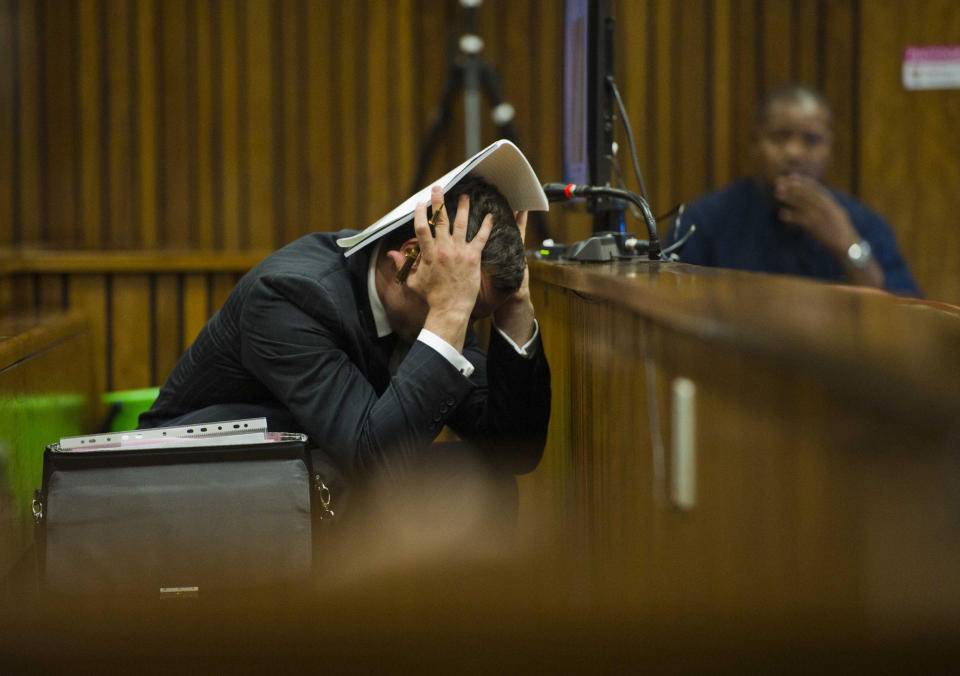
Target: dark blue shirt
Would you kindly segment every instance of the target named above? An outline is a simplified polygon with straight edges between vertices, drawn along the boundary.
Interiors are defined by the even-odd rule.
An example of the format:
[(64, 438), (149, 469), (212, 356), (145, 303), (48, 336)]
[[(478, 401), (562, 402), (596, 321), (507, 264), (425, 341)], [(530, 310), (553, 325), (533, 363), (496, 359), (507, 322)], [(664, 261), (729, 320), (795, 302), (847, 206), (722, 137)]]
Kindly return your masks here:
[[(723, 189), (703, 196), (686, 209), (679, 227), (673, 227), (666, 237), (666, 243), (671, 243), (695, 224), (697, 229), (679, 252), (680, 261), (699, 265), (804, 276), (839, 281), (845, 280), (843, 266), (830, 251), (801, 228), (783, 223), (777, 215), (778, 207), (771, 195), (755, 178), (735, 182)], [(832, 195), (847, 212), (855, 229), (870, 243), (873, 256), (884, 270), (885, 289), (907, 295), (921, 294), (898, 249), (894, 234), (883, 218), (850, 196), (828, 187)]]

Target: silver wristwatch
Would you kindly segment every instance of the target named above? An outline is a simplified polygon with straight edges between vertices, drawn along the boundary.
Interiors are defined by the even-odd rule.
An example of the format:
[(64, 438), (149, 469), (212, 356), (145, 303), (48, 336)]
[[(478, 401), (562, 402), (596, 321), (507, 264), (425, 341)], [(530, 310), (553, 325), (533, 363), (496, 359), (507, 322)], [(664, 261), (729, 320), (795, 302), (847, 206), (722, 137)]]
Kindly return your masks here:
[(858, 242), (851, 244), (846, 253), (848, 263), (856, 268), (865, 268), (873, 259), (871, 246), (867, 240), (863, 239)]

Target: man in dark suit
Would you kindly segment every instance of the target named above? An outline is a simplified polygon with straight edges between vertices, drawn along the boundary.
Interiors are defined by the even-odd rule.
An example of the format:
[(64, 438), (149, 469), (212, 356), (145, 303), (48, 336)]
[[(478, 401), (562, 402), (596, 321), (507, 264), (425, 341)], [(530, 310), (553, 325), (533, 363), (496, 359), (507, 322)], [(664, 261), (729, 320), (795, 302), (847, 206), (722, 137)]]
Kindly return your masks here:
[[(334, 489), (334, 508), (342, 488), (364, 487), (372, 477), (402, 480), (422, 470), (455, 475), (463, 470), (510, 483), (515, 502), (515, 474), (531, 471), (539, 462), (545, 441), (550, 404), (550, 379), (529, 292), (523, 245), (526, 212), (515, 213), (501, 193), (484, 179), (469, 176), (445, 193), (437, 186), (430, 193), (430, 206), (437, 214), (435, 233), (428, 222), (426, 202), (416, 205), (412, 223), (400, 228), (348, 258), (336, 241), (351, 232), (309, 234), (274, 253), (245, 275), (177, 364), (152, 408), (140, 417), (141, 428), (266, 416), (270, 429), (306, 432), (312, 442), (314, 467)], [(488, 353), (481, 350), (471, 322), (492, 315)], [(466, 442), (455, 447), (432, 443), (446, 424)], [(402, 284), (397, 277), (408, 258), (415, 261)]]

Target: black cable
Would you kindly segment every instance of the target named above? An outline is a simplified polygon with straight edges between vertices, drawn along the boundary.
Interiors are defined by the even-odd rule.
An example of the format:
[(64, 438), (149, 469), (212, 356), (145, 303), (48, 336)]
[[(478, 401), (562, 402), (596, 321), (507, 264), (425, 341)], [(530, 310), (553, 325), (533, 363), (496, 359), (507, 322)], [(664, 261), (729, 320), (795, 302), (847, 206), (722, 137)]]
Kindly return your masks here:
[(688, 239), (692, 236), (696, 229), (696, 225), (691, 225), (687, 232), (679, 239), (662, 250), (662, 254), (667, 255), (678, 249), (684, 245)]
[(678, 211), (684, 206), (681, 202), (672, 208), (658, 216), (656, 216), (656, 220), (658, 223), (663, 220), (678, 213)]
[[(618, 162), (613, 155), (606, 155), (605, 158), (608, 162), (610, 167), (613, 169), (617, 179), (618, 186), (623, 189), (628, 189)], [(628, 207), (635, 218), (642, 219), (642, 215), (631, 202)], [(660, 221), (659, 217), (655, 220)]]
[(606, 81), (611, 88), (615, 98), (627, 136), (633, 165), (639, 184), (641, 193), (645, 201), (649, 204), (649, 200), (639, 166), (637, 154), (631, 127), (623, 102), (613, 76), (607, 74)]

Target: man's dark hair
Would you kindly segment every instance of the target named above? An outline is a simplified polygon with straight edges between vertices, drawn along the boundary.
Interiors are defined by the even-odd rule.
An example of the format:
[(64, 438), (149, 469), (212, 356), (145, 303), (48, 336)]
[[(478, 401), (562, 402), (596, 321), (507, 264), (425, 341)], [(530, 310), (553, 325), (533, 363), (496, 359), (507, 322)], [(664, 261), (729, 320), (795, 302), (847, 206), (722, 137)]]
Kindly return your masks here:
[(760, 99), (757, 110), (757, 123), (759, 127), (765, 124), (772, 108), (775, 104), (783, 102), (798, 103), (811, 100), (818, 104), (828, 115), (831, 121), (833, 117), (832, 107), (824, 95), (817, 89), (798, 83), (789, 83), (771, 89)]
[[(482, 253), (482, 266), (490, 275), (491, 284), (497, 291), (515, 292), (521, 285), (525, 268), (525, 255), (522, 238), (512, 209), (504, 196), (491, 184), (479, 176), (468, 176), (456, 184), (445, 194), (444, 201), (450, 224), (454, 221), (460, 194), (466, 193), (470, 200), (470, 209), (467, 227), (467, 241), (472, 240), (478, 231), (485, 215), (489, 213), (493, 215), (493, 227)], [(415, 236), (412, 222), (387, 235), (384, 239), (384, 246), (389, 250), (398, 249), (405, 241)]]

